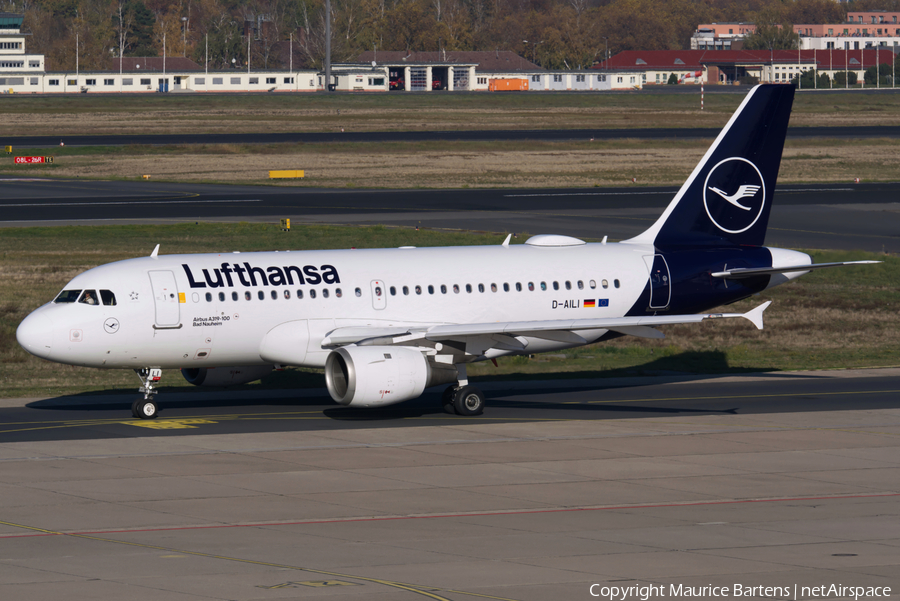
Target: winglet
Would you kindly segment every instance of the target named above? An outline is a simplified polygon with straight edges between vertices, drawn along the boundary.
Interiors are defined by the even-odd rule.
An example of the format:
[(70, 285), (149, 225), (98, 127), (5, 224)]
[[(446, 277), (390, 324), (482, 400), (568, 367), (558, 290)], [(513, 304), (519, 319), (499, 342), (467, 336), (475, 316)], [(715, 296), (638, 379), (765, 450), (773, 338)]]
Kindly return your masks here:
[(159, 249), (160, 248), (160, 244), (157, 244), (150, 256), (152, 258), (157, 258)]
[(763, 313), (773, 301), (766, 301), (766, 302), (751, 310), (741, 316), (753, 323), (759, 330), (763, 330)]
[(505, 240), (502, 244), (503, 247), (508, 247), (512, 236), (511, 234), (508, 234)]

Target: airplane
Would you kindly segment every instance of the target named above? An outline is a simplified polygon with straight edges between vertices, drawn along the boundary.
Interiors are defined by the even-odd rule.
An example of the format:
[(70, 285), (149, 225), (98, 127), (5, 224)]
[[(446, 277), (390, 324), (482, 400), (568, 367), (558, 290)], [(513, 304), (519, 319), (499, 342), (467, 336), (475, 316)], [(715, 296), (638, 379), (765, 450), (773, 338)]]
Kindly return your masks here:
[(485, 395), (467, 380), (467, 365), (503, 356), (554, 351), (625, 336), (662, 338), (657, 326), (744, 317), (761, 330), (768, 301), (745, 313), (708, 312), (790, 281), (814, 269), (876, 261), (813, 264), (807, 253), (763, 246), (794, 93), (793, 85), (767, 84), (752, 88), (655, 224), (638, 236), (616, 243), (589, 243), (564, 235), (534, 235), (523, 244), (487, 246), (160, 255), (158, 245), (149, 256), (104, 264), (74, 277), (55, 298), (26, 317), (17, 329), (17, 341), (31, 354), (57, 363), (108, 369), (133, 369), (140, 378), (142, 396), (131, 405), (134, 418), (152, 419), (158, 415), (157, 388), (162, 369), (180, 369), (187, 382), (203, 387), (253, 382), (278, 367), (297, 366), (324, 368), (326, 387), (333, 401), (351, 407), (381, 407), (417, 398), (430, 386), (449, 384), (441, 396), (445, 411), (467, 417), (483, 413)]

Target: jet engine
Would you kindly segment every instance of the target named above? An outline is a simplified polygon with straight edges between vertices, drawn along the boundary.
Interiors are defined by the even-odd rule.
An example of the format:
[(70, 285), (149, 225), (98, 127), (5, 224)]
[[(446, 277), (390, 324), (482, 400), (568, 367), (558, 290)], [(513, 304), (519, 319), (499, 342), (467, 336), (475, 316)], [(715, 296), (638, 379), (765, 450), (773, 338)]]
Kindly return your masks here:
[(327, 389), (333, 400), (345, 406), (364, 407), (375, 407), (393, 404), (419, 397), (426, 387), (457, 381), (457, 371), (455, 367), (440, 368), (432, 365), (420, 351), (413, 348), (394, 346), (354, 346), (340, 348), (331, 352), (326, 359), (325, 372)]
[(271, 364), (261, 366), (244, 366), (208, 368), (183, 368), (181, 372), (187, 382), (196, 386), (228, 386), (242, 384), (258, 380), (270, 373), (273, 368)]

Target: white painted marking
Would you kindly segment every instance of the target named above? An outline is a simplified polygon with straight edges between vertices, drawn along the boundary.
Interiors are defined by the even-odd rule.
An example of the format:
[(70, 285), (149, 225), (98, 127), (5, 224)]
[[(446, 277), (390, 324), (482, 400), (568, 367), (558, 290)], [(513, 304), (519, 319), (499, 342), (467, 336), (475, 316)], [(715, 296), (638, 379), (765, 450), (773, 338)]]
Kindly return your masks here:
[(639, 195), (650, 195), (654, 194), (659, 195), (674, 195), (677, 191), (643, 191), (641, 192), (603, 192), (581, 193), (542, 193), (526, 194), (504, 195), (505, 198), (536, 197), (550, 197), (573, 196), (616, 196)]
[(61, 203), (36, 203), (4, 204), (0, 205), (4, 207), (38, 207), (61, 206), (99, 206), (122, 205), (161, 204), (193, 204), (226, 203), (262, 202), (262, 199), (237, 199), (235, 200), (181, 200), (159, 201), (127, 201), (93, 202)]

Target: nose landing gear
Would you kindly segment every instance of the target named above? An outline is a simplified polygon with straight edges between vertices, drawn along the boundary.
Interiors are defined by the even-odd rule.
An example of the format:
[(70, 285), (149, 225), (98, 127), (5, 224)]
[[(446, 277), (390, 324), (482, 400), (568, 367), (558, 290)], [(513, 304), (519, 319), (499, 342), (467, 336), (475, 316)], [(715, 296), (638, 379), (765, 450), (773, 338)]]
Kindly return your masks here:
[(144, 368), (135, 371), (143, 384), (138, 391), (144, 393), (144, 398), (135, 400), (132, 405), (132, 413), (135, 418), (144, 419), (152, 419), (158, 416), (159, 406), (153, 397), (157, 393), (153, 385), (161, 379), (161, 369), (155, 368)]

